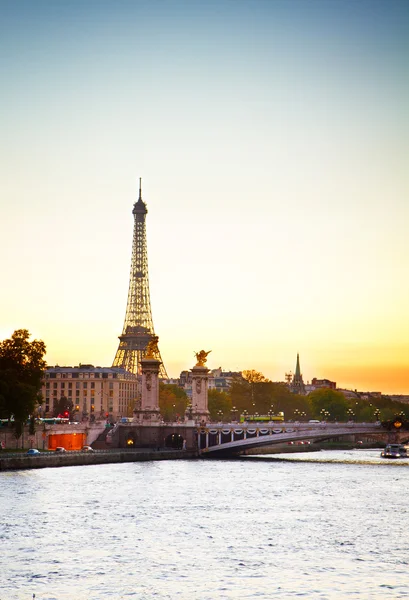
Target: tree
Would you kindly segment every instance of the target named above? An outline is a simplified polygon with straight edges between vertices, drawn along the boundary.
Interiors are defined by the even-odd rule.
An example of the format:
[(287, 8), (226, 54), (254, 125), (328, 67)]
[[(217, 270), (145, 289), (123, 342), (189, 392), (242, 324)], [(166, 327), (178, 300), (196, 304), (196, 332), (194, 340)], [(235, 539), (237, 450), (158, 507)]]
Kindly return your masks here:
[(270, 380), (266, 378), (265, 377), (262, 373), (254, 370), (244, 370), (242, 373), (243, 378), (250, 383), (255, 383), (270, 382)]
[(215, 389), (210, 389), (208, 392), (208, 409), (210, 413), (210, 418), (213, 420), (218, 420), (220, 415), (219, 411), (222, 411), (223, 417), (229, 420), (231, 416), (232, 402), (231, 398), (229, 394)]
[(309, 414), (309, 406), (305, 397), (292, 394), (286, 385), (281, 383), (274, 383), (269, 380), (260, 372), (253, 370), (243, 371), (243, 377), (234, 379), (231, 384), (230, 389), (230, 393), (232, 404), (237, 407), (240, 413), (246, 410), (251, 415), (256, 413), (264, 415), (268, 415), (270, 411), (277, 413), (282, 411), (287, 418), (292, 418), (295, 407)]
[(164, 384), (160, 381), (159, 386), (159, 404), (160, 412), (164, 421), (175, 421), (178, 419), (184, 419), (186, 408), (188, 403), (188, 399), (185, 390), (174, 384)]
[(311, 406), (312, 413), (315, 418), (322, 418), (322, 411), (328, 411), (330, 420), (338, 420), (343, 421), (347, 419), (347, 410), (350, 405), (342, 392), (327, 388), (320, 388), (322, 389), (317, 389), (311, 392), (308, 396)]
[(41, 386), (46, 363), (44, 359), (46, 348), (44, 342), (40, 340), (29, 341), (30, 334), (25, 328), (15, 331), (10, 339), (3, 340), (0, 344), (0, 417), (7, 419), (14, 417), (16, 435), (22, 431), (22, 427), (30, 415), (34, 413), (41, 401)]
[(285, 383), (271, 383), (271, 401), (273, 405), (273, 409), (275, 414), (279, 412), (284, 412), (285, 418), (287, 420), (293, 419), (297, 417), (297, 414), (305, 413), (305, 418), (309, 417), (311, 412), (309, 403), (306, 396), (292, 393)]

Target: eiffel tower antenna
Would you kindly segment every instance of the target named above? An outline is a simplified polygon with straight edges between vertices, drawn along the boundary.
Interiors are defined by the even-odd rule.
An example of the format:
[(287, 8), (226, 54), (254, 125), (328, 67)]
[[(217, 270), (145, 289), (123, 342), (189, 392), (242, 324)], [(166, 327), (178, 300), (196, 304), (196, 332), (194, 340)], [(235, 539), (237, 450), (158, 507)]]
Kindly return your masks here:
[[(130, 276), (128, 295), (125, 319), (122, 333), (119, 337), (120, 342), (113, 363), (113, 367), (120, 367), (135, 374), (139, 374), (141, 370), (141, 359), (145, 357), (147, 345), (153, 338), (157, 339), (155, 335), (151, 311), (148, 270), (148, 263), (146, 233), (146, 220), (147, 208), (145, 203), (142, 199), (142, 186), (140, 177), (139, 182), (139, 198), (133, 207), (134, 223), (132, 252)], [(158, 350), (156, 357), (161, 361), (159, 376), (167, 379), (167, 373)]]

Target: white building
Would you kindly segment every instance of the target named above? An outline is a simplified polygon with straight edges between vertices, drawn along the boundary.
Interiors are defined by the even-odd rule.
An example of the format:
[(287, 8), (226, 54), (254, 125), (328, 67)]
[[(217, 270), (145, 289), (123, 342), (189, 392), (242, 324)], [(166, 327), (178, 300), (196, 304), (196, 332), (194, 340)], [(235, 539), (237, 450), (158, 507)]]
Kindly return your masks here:
[(74, 367), (48, 367), (46, 371), (42, 389), (43, 400), (42, 411), (43, 416), (52, 415), (54, 406), (61, 397), (65, 397), (73, 402), (78, 420), (92, 416), (97, 419), (108, 418), (115, 421), (122, 417), (131, 416), (137, 400), (137, 393), (138, 379), (136, 375), (118, 367), (102, 367), (82, 364)]

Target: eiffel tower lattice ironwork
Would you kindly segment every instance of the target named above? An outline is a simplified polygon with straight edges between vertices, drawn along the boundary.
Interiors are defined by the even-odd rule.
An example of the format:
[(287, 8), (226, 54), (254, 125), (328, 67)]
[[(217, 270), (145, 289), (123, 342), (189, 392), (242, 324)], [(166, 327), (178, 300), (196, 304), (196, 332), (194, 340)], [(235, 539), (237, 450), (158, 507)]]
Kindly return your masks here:
[[(148, 344), (155, 336), (151, 311), (148, 270), (148, 263), (146, 233), (146, 220), (147, 208), (142, 199), (141, 178), (139, 184), (139, 197), (133, 208), (134, 222), (132, 254), (129, 287), (125, 319), (122, 333), (119, 337), (120, 342), (113, 363), (113, 367), (121, 367), (135, 374), (141, 374), (141, 360), (145, 355)], [(161, 361), (159, 377), (167, 378), (167, 374), (158, 349), (155, 357)]]

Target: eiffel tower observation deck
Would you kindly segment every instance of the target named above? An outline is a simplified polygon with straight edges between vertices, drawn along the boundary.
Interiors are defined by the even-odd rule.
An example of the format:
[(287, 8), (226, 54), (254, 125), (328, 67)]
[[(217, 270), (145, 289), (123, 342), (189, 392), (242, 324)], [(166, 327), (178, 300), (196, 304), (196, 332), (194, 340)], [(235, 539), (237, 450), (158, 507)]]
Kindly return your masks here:
[[(113, 363), (113, 367), (120, 367), (135, 374), (141, 374), (141, 361), (145, 356), (148, 344), (153, 338), (157, 339), (154, 330), (151, 309), (149, 286), (147, 245), (146, 236), (146, 220), (147, 208), (145, 203), (142, 199), (141, 178), (139, 184), (139, 197), (133, 208), (134, 222), (132, 254), (129, 287), (125, 319), (122, 333), (119, 337), (120, 342)], [(161, 361), (159, 377), (167, 378), (167, 374), (161, 358), (159, 349), (154, 357)]]

